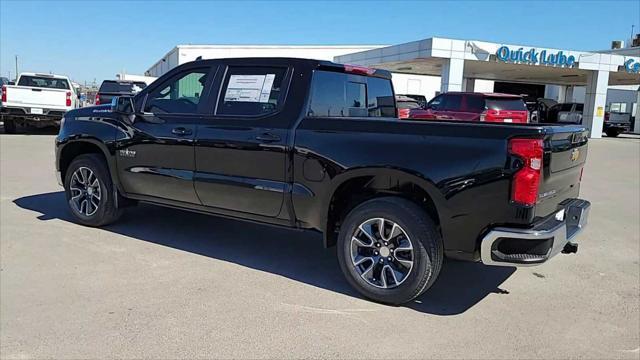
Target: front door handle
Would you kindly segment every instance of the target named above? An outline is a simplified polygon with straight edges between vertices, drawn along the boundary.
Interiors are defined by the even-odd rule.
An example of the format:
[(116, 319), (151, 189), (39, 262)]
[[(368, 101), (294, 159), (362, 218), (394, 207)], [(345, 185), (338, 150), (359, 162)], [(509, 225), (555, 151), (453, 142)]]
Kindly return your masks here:
[(178, 127), (173, 129), (172, 128), (172, 133), (179, 136), (183, 136), (192, 134), (192, 130), (187, 128), (182, 127)]
[(280, 137), (277, 135), (270, 133), (263, 133), (263, 134), (256, 136), (255, 139), (264, 142), (275, 142), (280, 141)]

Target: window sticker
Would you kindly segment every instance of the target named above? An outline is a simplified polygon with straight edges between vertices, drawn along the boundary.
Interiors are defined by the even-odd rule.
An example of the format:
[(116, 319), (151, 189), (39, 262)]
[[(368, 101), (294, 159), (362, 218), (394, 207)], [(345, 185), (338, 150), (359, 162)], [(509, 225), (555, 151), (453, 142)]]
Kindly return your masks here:
[(239, 102), (257, 102), (264, 103), (268, 102), (275, 77), (275, 74), (267, 74), (265, 75), (231, 75), (228, 84), (224, 99), (225, 102), (230, 102), (234, 101)]

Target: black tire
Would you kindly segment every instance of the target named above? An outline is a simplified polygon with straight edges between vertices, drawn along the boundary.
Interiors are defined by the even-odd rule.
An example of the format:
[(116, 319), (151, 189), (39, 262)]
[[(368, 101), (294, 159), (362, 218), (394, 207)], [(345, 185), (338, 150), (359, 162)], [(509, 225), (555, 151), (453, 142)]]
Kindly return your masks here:
[(620, 131), (616, 129), (610, 129), (606, 130), (607, 137), (617, 137), (620, 133)]
[(3, 123), (4, 129), (4, 133), (7, 134), (15, 134), (17, 131), (17, 129), (15, 121), (10, 119), (4, 119)]
[[(86, 154), (76, 157), (70, 164), (65, 174), (64, 185), (67, 202), (71, 212), (75, 219), (80, 223), (87, 226), (97, 227), (106, 225), (115, 221), (120, 217), (122, 210), (118, 208), (114, 196), (114, 186), (107, 165), (102, 157), (97, 154)], [(100, 193), (100, 198), (97, 202), (97, 206), (92, 208), (96, 210), (92, 213), (86, 210), (87, 203), (82, 211), (82, 206), (74, 205), (75, 200), (71, 198), (81, 192), (75, 190), (71, 190), (73, 180), (75, 189), (82, 188), (77, 181), (73, 179), (74, 175), (81, 168), (90, 170), (94, 175), (94, 184), (96, 179), (99, 185)], [(80, 196), (86, 198), (87, 196), (85, 191), (85, 195)]]
[[(340, 266), (348, 282), (359, 292), (366, 297), (378, 302), (397, 305), (411, 301), (423, 293), (433, 285), (437, 278), (441, 269), (443, 261), (443, 246), (440, 234), (434, 222), (422, 208), (408, 200), (396, 197), (381, 197), (364, 202), (353, 209), (346, 217), (340, 228), (337, 252)], [(363, 278), (365, 271), (355, 265), (352, 259), (352, 239), (355, 235), (362, 236), (362, 232), (358, 233), (359, 225), (378, 218), (383, 218), (390, 222), (398, 225), (404, 232), (411, 243), (413, 263), (403, 280), (389, 288), (382, 288), (374, 285)], [(384, 273), (384, 262), (379, 265)], [(383, 255), (382, 250), (375, 254)], [(397, 251), (393, 256), (399, 256)], [(406, 237), (399, 235), (402, 240)], [(379, 264), (373, 260), (372, 264)], [(383, 262), (387, 259), (378, 259)], [(390, 273), (386, 273), (388, 279)]]

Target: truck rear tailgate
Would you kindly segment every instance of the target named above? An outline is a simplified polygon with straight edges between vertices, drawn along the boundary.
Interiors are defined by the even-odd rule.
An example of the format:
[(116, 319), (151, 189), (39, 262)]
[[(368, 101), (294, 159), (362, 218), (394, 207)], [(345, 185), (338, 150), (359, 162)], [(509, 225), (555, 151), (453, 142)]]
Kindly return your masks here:
[(544, 217), (556, 211), (560, 203), (567, 199), (578, 197), (583, 167), (587, 156), (587, 148), (588, 130), (578, 126), (559, 126), (550, 128), (544, 140), (545, 151), (543, 161), (543, 172), (539, 190), (535, 213), (536, 217)]
[(7, 101), (2, 105), (10, 107), (35, 108), (58, 109), (64, 110), (67, 109), (66, 103), (67, 97), (67, 93), (71, 90), (61, 89), (51, 89), (35, 87), (17, 86), (6, 86), (6, 93)]

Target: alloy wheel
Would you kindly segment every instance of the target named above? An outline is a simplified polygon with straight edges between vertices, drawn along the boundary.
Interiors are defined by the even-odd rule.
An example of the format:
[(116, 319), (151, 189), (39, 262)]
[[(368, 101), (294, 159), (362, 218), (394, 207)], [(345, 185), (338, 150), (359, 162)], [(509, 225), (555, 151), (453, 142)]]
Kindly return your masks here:
[(72, 175), (69, 188), (71, 193), (71, 197), (70, 201), (75, 211), (85, 216), (92, 216), (98, 209), (102, 196), (102, 192), (100, 184), (97, 177), (92, 170), (86, 167), (79, 167)]
[(351, 238), (350, 247), (352, 264), (357, 272), (368, 284), (378, 288), (388, 289), (396, 287), (403, 283), (408, 277), (413, 267), (414, 261), (413, 247), (410, 238), (401, 226), (393, 221), (383, 218), (373, 218), (365, 221), (358, 226)]

